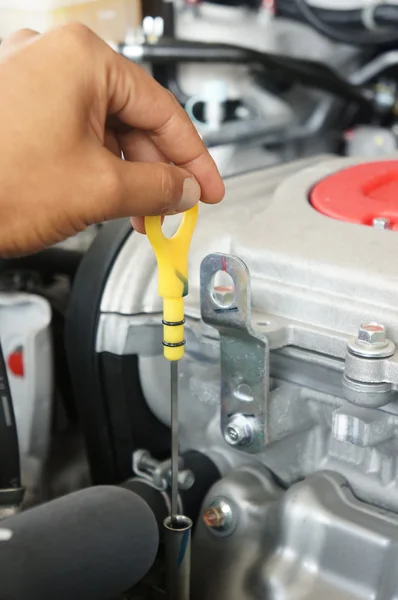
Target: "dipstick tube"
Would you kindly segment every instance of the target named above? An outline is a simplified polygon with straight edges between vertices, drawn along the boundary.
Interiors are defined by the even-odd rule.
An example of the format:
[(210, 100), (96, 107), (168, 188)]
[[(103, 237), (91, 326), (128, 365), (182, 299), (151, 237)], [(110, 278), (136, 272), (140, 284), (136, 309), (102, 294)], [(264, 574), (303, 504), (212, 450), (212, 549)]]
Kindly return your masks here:
[(167, 597), (171, 600), (189, 600), (190, 596), (191, 547), (191, 540), (192, 522), (188, 517), (178, 516), (172, 525), (171, 518), (167, 518), (164, 523), (164, 534), (166, 557), (166, 587)]

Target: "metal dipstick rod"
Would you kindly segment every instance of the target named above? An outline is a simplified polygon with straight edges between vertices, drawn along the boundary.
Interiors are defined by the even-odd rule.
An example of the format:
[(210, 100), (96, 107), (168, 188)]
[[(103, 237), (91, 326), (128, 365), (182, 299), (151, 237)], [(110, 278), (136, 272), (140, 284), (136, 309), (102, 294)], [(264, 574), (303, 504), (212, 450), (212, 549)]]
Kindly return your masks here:
[(170, 390), (171, 394), (171, 516), (171, 524), (172, 528), (177, 522), (178, 510), (178, 492), (179, 454), (179, 432), (178, 409), (178, 361), (173, 361), (170, 363), (171, 367), (171, 386)]
[(166, 587), (168, 600), (189, 600), (190, 592), (190, 552), (192, 521), (187, 517), (178, 514), (179, 484), (178, 480), (179, 470), (178, 371), (178, 361), (184, 356), (185, 340), (184, 326), (185, 322), (184, 307), (184, 298), (188, 292), (188, 252), (198, 216), (198, 205), (184, 213), (182, 221), (176, 233), (169, 239), (163, 235), (161, 217), (146, 217), (145, 222), (146, 233), (155, 253), (158, 266), (158, 287), (159, 295), (163, 300), (163, 351), (165, 359), (170, 362), (171, 438), (171, 507), (170, 516), (164, 521), (164, 533), (166, 560)]

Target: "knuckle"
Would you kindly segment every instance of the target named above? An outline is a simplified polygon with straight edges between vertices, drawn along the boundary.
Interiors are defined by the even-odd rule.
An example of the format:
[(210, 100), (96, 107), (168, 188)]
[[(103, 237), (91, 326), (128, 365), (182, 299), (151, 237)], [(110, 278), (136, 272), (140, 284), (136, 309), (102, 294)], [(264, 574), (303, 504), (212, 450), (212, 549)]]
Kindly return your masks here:
[(0, 47), (0, 51), (2, 55), (7, 54), (7, 52), (11, 52), (19, 48), (32, 39), (38, 37), (38, 33), (28, 28), (18, 30), (7, 36), (3, 41)]
[(29, 38), (37, 36), (38, 34), (37, 32), (31, 29), (27, 28), (23, 28), (14, 32), (5, 38), (5, 41), (19, 42)]
[(66, 44), (72, 44), (82, 50), (90, 48), (92, 44), (95, 37), (94, 33), (86, 26), (81, 23), (77, 22), (72, 22), (65, 25), (61, 27), (61, 32)]

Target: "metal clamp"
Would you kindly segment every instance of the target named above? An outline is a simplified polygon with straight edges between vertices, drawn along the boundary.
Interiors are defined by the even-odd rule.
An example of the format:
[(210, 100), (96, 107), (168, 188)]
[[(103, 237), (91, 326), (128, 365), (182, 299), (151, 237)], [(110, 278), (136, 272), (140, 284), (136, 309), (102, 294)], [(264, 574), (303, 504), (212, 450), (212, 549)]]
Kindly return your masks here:
[[(266, 337), (255, 332), (251, 326), (251, 309), (250, 274), (245, 264), (236, 257), (220, 254), (211, 254), (204, 259), (201, 265), (200, 281), (201, 289), (201, 314), (203, 321), (218, 330), (220, 335), (221, 373), (221, 427), (224, 438), (230, 445), (249, 453), (256, 453), (262, 450), (269, 441), (267, 426), (268, 393), (269, 389), (269, 345)], [(230, 285), (217, 285), (216, 277), (219, 272), (230, 276)]]
[[(171, 482), (171, 459), (161, 462), (153, 458), (149, 452), (145, 450), (138, 450), (133, 453), (133, 472), (138, 476), (145, 480), (149, 481), (154, 487), (160, 491), (166, 491), (170, 488)], [(178, 483), (180, 490), (188, 490), (195, 484), (195, 477), (193, 472), (187, 469), (183, 470), (183, 460), (180, 456), (179, 463)]]

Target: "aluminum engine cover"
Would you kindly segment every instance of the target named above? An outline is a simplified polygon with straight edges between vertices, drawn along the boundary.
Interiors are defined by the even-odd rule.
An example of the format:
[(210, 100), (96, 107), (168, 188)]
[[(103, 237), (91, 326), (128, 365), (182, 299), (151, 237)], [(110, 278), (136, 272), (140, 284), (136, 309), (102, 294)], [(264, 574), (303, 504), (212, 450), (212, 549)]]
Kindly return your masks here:
[[(394, 344), (398, 344), (398, 266), (395, 260), (398, 232), (334, 219), (318, 212), (309, 201), (311, 189), (330, 175), (358, 164), (358, 160), (324, 156), (232, 178), (226, 182), (227, 197), (219, 206), (201, 206), (201, 212), (190, 255), (190, 292), (186, 302), (187, 332), (186, 356), (180, 365), (180, 448), (202, 451), (216, 463), (224, 478), (210, 491), (204, 506), (220, 496), (231, 502), (237, 515), (236, 529), (218, 537), (200, 523), (194, 541), (194, 590), (197, 598), (240, 600), (362, 599), (396, 600), (397, 588), (394, 564), (398, 534), (398, 470), (396, 449), (398, 362)], [(227, 443), (222, 426), (226, 373), (219, 332), (201, 320), (200, 286), (201, 262), (212, 252), (237, 257), (247, 266), (251, 283), (251, 328), (269, 349), (269, 370), (263, 378), (267, 433), (264, 445), (253, 453)], [(139, 354), (142, 387), (150, 409), (161, 422), (170, 425), (168, 366), (161, 357), (161, 302), (157, 295), (156, 261), (146, 237), (135, 234), (128, 239), (111, 271), (102, 301), (96, 351), (117, 354)], [(378, 356), (355, 354), (356, 335), (362, 322), (380, 322), (386, 327), (389, 352)], [(166, 219), (165, 232), (172, 235), (178, 224), (178, 219)], [(237, 355), (236, 379), (244, 384), (248, 370), (240, 369)], [(225, 320), (225, 330), (233, 343), (233, 332)], [(247, 366), (247, 355), (240, 363)]]

